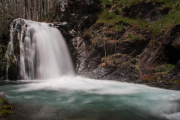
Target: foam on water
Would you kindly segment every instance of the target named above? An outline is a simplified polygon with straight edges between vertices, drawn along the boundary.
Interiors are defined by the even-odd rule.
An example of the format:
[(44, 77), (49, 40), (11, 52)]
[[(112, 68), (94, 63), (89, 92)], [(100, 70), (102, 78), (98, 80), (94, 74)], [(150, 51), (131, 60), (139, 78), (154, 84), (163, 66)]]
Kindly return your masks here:
[(9, 101), (31, 106), (34, 105), (40, 106), (34, 114), (34, 111), (30, 111), (31, 115), (34, 115), (33, 120), (45, 119), (67, 119), (71, 118), (79, 120), (79, 118), (108, 120), (174, 120), (180, 120), (180, 92), (176, 91), (154, 88), (143, 85), (139, 85), (131, 83), (120, 82), (104, 80), (97, 80), (76, 76), (74, 70), (67, 46), (60, 32), (56, 29), (52, 27), (49, 27), (47, 23), (40, 23), (28, 20), (20, 19), (15, 19), (11, 25), (11, 38), (6, 56), (8, 60), (12, 55), (16, 62), (18, 57), (14, 56), (13, 47), (13, 36), (17, 30), (20, 47), (20, 74), (21, 78), (26, 80), (12, 81), (0, 81), (0, 86), (2, 91), (10, 90), (7, 96)]
[(162, 114), (161, 117), (164, 118), (168, 119), (169, 120), (179, 120), (180, 118), (180, 112), (176, 112), (178, 113), (168, 114)]
[[(58, 108), (62, 108), (75, 111), (79, 110), (78, 114), (81, 110), (91, 109), (97, 112), (101, 112), (104, 114), (105, 111), (110, 111), (106, 114), (112, 115), (111, 114), (117, 115), (118, 110), (123, 117), (123, 120), (137, 120), (135, 119), (144, 120), (179, 120), (180, 116), (180, 91), (175, 91), (162, 89), (150, 87), (143, 85), (139, 85), (131, 83), (120, 82), (104, 80), (98, 80), (90, 79), (78, 76), (74, 77), (63, 76), (58, 78), (45, 80), (28, 80), (16, 81), (19, 83), (0, 87), (5, 90), (6, 88), (11, 89), (8, 98), (14, 101), (26, 104), (34, 104), (46, 106), (50, 106)], [(127, 113), (131, 115), (132, 118), (128, 118)], [(98, 117), (101, 114), (97, 114)], [(116, 120), (112, 118), (111, 120)]]

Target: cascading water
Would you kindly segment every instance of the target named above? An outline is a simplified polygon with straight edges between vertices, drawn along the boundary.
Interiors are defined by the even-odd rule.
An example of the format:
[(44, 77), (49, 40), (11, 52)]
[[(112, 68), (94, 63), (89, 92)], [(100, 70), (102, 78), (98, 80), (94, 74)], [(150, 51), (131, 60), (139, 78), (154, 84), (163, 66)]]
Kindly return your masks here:
[[(15, 103), (15, 109), (11, 119), (15, 119), (22, 120), (26, 119), (31, 120), (106, 120), (180, 120), (180, 92), (178, 91), (167, 90), (129, 83), (102, 80), (104, 81), (90, 79), (77, 76), (72, 76), (75, 74), (68, 50), (62, 36), (56, 28), (49, 27), (47, 23), (40, 23), (22, 19), (15, 19), (11, 25), (11, 40), (10, 40), (6, 56), (8, 60), (11, 55), (15, 62), (19, 61), (20, 69), (20, 74), (23, 79), (37, 79), (35, 80), (0, 81), (0, 85), (1, 91), (10, 91), (6, 97), (10, 100), (8, 101)], [(16, 31), (19, 42), (20, 50), (20, 60), (14, 55), (13, 48), (13, 38)], [(20, 108), (20, 110), (16, 109)]]
[(13, 38), (16, 31), (18, 34), (17, 38), (18, 37), (20, 49), (20, 65), (19, 63), (20, 71), (20, 75), (22, 79), (42, 79), (55, 78), (59, 77), (63, 75), (73, 75), (75, 74), (72, 63), (67, 46), (60, 32), (55, 28), (49, 26), (49, 24), (45, 23), (41, 23), (23, 19), (19, 18), (15, 20), (14, 20), (11, 25), (10, 37), (9, 48), (7, 52), (6, 56), (9, 60), (9, 55), (13, 55), (16, 61), (16, 56), (14, 55), (13, 48)]

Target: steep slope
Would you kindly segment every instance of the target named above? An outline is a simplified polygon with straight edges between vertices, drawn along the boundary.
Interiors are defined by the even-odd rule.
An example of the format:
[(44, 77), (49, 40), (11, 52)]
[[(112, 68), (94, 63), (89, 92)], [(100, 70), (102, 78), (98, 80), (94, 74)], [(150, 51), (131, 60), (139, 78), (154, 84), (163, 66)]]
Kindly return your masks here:
[(110, 0), (71, 0), (65, 1), (58, 1), (51, 10), (51, 12), (42, 17), (40, 21), (50, 22), (61, 31), (67, 42), (73, 58), (77, 72), (77, 74), (97, 79), (104, 79), (126, 81), (141, 83), (172, 89), (180, 89), (180, 78), (179, 71), (180, 62), (178, 62), (180, 58), (180, 9), (180, 2), (177, 0), (172, 1), (166, 0)]
[(180, 4), (178, 0), (173, 1), (163, 0), (129, 0), (115, 1), (102, 0), (98, 1), (94, 1), (88, 5), (85, 1), (72, 1), (68, 3), (65, 12), (60, 12), (59, 7), (57, 7), (53, 18), (59, 19), (56, 23), (63, 22), (67, 24), (59, 26), (69, 44), (76, 66), (78, 74), (97, 79), (109, 79), (142, 83), (168, 88), (179, 89), (179, 68), (178, 70), (180, 56), (179, 55), (180, 51), (179, 47), (180, 43), (179, 40), (180, 8)]

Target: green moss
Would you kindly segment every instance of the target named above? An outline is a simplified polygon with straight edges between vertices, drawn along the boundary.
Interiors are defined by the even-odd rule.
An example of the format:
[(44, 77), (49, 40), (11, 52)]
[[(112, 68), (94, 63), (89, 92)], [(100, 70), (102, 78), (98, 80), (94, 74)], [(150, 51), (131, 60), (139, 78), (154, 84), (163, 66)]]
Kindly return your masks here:
[(180, 83), (180, 80), (172, 80), (171, 83)]
[(2, 108), (0, 109), (11, 110), (12, 110), (12, 106), (10, 105), (4, 105), (0, 107)]
[(119, 43), (120, 42), (124, 41), (122, 39), (118, 39)]
[(171, 7), (169, 8), (174, 7), (178, 2), (179, 4), (179, 0), (150, 0), (146, 1), (142, 0), (110, 0), (112, 1), (108, 0), (100, 0), (102, 4), (106, 5), (110, 5), (117, 4), (119, 6), (129, 7), (130, 6), (136, 4), (140, 2), (151, 2), (164, 4), (164, 7)]
[(180, 24), (180, 8), (176, 9), (175, 9), (173, 13), (166, 15), (163, 16), (162, 19), (161, 19), (157, 21), (153, 24), (151, 24), (150, 28), (151, 32), (152, 30), (153, 36), (157, 36), (158, 35), (164, 31), (166, 32), (164, 34), (168, 33), (170, 29), (171, 29), (173, 25)]
[(165, 65), (161, 65), (157, 67), (157, 71), (160, 72), (165, 72), (167, 74), (170, 70), (174, 68), (175, 65), (171, 64), (163, 64)]
[(133, 42), (135, 42), (140, 39), (140, 36), (136, 36), (130, 33), (127, 34), (129, 35), (127, 35), (129, 39)]
[(162, 80), (161, 77), (156, 77), (158, 78), (155, 80), (160, 81)]
[[(151, 40), (149, 44), (150, 48), (152, 46), (155, 40), (159, 35), (163, 35), (169, 33), (171, 29), (174, 25), (180, 24), (180, 6), (177, 4), (180, 3), (179, 0), (150, 0), (146, 1), (142, 0), (100, 0), (100, 1), (102, 5), (103, 3), (104, 9), (94, 12), (96, 13), (91, 13), (97, 17), (97, 20), (95, 24), (98, 23), (102, 23), (104, 24), (103, 28), (98, 28), (105, 32), (110, 30), (113, 31), (121, 31), (125, 30), (128, 26), (131, 26), (132, 30), (133, 31), (139, 29), (143, 31), (148, 31), (149, 34), (151, 34)], [(171, 11), (166, 15), (162, 15), (162, 18), (156, 21), (150, 22), (144, 19), (138, 18), (131, 18), (123, 16), (125, 14), (124, 10), (126, 10), (123, 8), (128, 8), (132, 6), (133, 5), (140, 3), (140, 2), (144, 2), (147, 3), (151, 2), (156, 6), (157, 10), (161, 10), (165, 8), (167, 8)], [(92, 31), (92, 27), (85, 31), (88, 31), (88, 33), (85, 33), (84, 37), (89, 40), (90, 36), (93, 37), (91, 41), (96, 44), (102, 44), (104, 40), (103, 36), (102, 38), (102, 33), (95, 34), (95, 36), (91, 36), (93, 35)], [(144, 37), (133, 34), (130, 33), (126, 38), (122, 38), (125, 40), (131, 40), (129, 41), (135, 42), (139, 40), (144, 39)], [(106, 42), (114, 38), (106, 38), (105, 36)], [(161, 65), (162, 68), (157, 68), (160, 70), (158, 71), (163, 71), (163, 68)], [(122, 39), (118, 39), (119, 42), (123, 41)], [(173, 44), (177, 44), (177, 41), (176, 43)], [(168, 71), (167, 69), (166, 74)]]
[(138, 55), (136, 57), (132, 57), (128, 59), (130, 60), (135, 60), (140, 56)]
[(3, 117), (13, 113), (12, 109), (14, 108), (10, 105), (8, 103), (4, 98), (0, 97), (0, 117)]
[(134, 35), (130, 33), (128, 33), (128, 37), (131, 38), (133, 38)]
[(123, 24), (121, 23), (117, 23), (119, 24), (116, 24), (110, 28), (110, 30), (121, 31), (123, 31), (125, 28)]
[[(117, 29), (117, 24), (121, 22), (122, 23), (126, 23), (131, 25), (135, 28), (139, 28), (143, 30), (147, 30), (152, 32), (152, 39), (159, 35), (163, 33), (164, 34), (168, 33), (172, 27), (173, 26), (177, 24), (180, 24), (180, 6), (178, 5), (179, 1), (180, 0), (151, 0), (147, 1), (139, 0), (120, 0), (122, 1), (116, 0), (111, 0), (113, 1), (107, 0), (100, 0), (102, 4), (110, 6), (116, 5), (116, 7), (113, 12), (109, 12), (109, 8), (106, 8), (101, 12), (99, 17), (98, 18), (97, 22), (102, 22), (108, 25), (115, 26), (111, 28), (113, 29)], [(125, 17), (123, 16), (124, 12), (123, 13), (123, 8), (127, 8), (141, 2), (154, 2), (155, 5), (156, 3), (157, 8), (159, 7), (160, 9), (165, 8), (169, 8), (171, 12), (169, 14), (165, 15), (163, 15), (161, 19), (157, 21), (151, 22), (153, 23), (148, 23), (146, 20), (138, 18), (131, 18)], [(136, 40), (135, 38), (134, 40)]]
[(3, 117), (13, 113), (12, 110), (0, 109), (0, 117)]

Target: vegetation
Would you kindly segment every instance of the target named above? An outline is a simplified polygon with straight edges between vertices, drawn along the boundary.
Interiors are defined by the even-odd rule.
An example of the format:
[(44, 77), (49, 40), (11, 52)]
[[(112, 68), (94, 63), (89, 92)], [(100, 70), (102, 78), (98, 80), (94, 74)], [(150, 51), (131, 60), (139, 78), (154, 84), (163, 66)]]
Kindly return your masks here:
[(171, 64), (163, 64), (165, 65), (161, 65), (157, 67), (157, 71), (159, 72), (163, 72), (167, 73), (174, 68), (175, 65)]
[[(116, 55), (121, 55), (117, 49), (121, 49), (120, 48), (123, 42), (130, 46), (135, 46), (135, 43), (140, 43), (138, 47), (141, 46), (141, 40), (147, 40), (147, 45), (149, 41), (149, 47), (153, 48), (153, 46), (159, 36), (162, 35), (168, 34), (173, 26), (180, 24), (180, 4), (179, 0), (93, 0), (100, 2), (103, 8), (94, 13), (88, 12), (93, 15), (96, 19), (96, 23), (88, 29), (86, 26), (85, 30), (81, 25), (80, 21), (73, 19), (74, 23), (74, 27), (78, 32), (78, 34), (86, 40), (90, 40), (94, 46), (99, 46), (103, 48), (105, 52), (105, 57), (101, 60), (102, 66), (111, 66), (116, 67), (121, 64), (122, 64), (121, 59), (114, 57)], [(13, 19), (18, 17), (40, 21), (51, 22), (55, 21), (59, 22), (61, 18), (56, 17), (58, 13), (60, 17), (61, 12), (57, 10), (61, 7), (56, 4), (59, 0), (52, 0), (51, 2), (46, 0), (37, 0), (39, 1), (31, 0), (21, 0), (23, 1), (15, 0), (0, 0), (0, 37), (0, 67), (2, 67), (3, 60), (7, 45), (9, 37), (9, 25)], [(134, 65), (138, 64), (138, 58), (133, 56), (139, 55), (141, 51), (134, 50), (134, 54), (129, 55), (132, 49), (132, 52), (134, 48), (130, 48), (131, 50), (125, 52), (126, 56), (123, 64), (132, 62)], [(163, 72), (161, 73), (166, 74), (175, 66), (170, 64), (163, 64), (156, 67), (156, 72)], [(133, 11), (138, 9), (133, 9), (143, 4), (150, 5), (154, 6), (153, 10), (147, 12), (146, 14), (142, 12), (143, 15), (140, 15), (142, 10), (137, 12)], [(149, 15), (151, 11), (158, 15), (156, 19), (152, 19), (151, 17), (156, 17), (156, 15), (150, 14), (149, 18), (145, 17), (148, 13)], [(107, 49), (107, 57), (106, 54), (106, 48), (109, 44), (113, 50), (112, 50), (111, 54)], [(151, 76), (144, 76), (143, 79), (151, 79)], [(180, 42), (176, 41), (172, 43), (178, 46)], [(83, 49), (87, 51), (91, 48), (87, 46)], [(69, 1), (70, 4), (76, 1), (76, 0)], [(144, 6), (140, 6), (140, 9), (146, 8)], [(161, 77), (155, 77), (160, 81)], [(76, 19), (81, 19), (81, 15), (78, 17)], [(84, 0), (78, 0), (78, 2), (82, 2)], [(16, 53), (20, 52), (16, 48)], [(151, 38), (146, 39), (147, 36)]]
[(172, 80), (171, 83), (173, 83), (180, 84), (180, 80)]
[[(92, 14), (97, 18), (96, 23), (90, 28), (85, 31), (86, 36), (92, 43), (97, 43), (102, 46), (103, 46), (105, 38), (106, 47), (107, 45), (113, 46), (113, 43), (116, 49), (116, 45), (123, 45), (123, 43), (130, 45), (135, 45), (141, 44), (141, 40), (147, 40), (149, 44), (147, 48), (151, 49), (155, 49), (156, 42), (159, 37), (164, 35), (168, 35), (173, 27), (180, 24), (180, 4), (179, 0), (121, 0), (99, 0), (103, 7), (103, 9)], [(105, 57), (101, 58), (101, 67), (115, 67), (122, 66), (128, 63), (129, 66), (135, 67), (139, 70), (139, 57), (133, 57), (141, 55), (139, 53), (134, 55), (127, 53), (127, 57), (122, 56), (127, 59), (123, 61), (124, 59), (112, 57), (117, 54), (115, 49), (115, 53), (112, 52)], [(170, 64), (166, 60), (166, 64), (162, 64), (161, 61), (153, 65), (152, 70), (149, 67), (149, 71), (154, 73), (151, 73), (142, 74), (142, 71), (140, 71), (140, 79), (147, 81), (162, 81), (167, 74), (176, 66), (171, 64)], [(149, 6), (153, 6), (151, 11), (147, 9), (142, 5)], [(172, 44), (179, 46), (179, 41), (176, 41)], [(161, 46), (162, 40), (157, 43)], [(175, 83), (179, 83), (179, 80), (173, 82)], [(105, 35), (104, 39), (102, 33), (106, 34)], [(96, 32), (100, 30), (102, 32)], [(117, 48), (118, 50), (122, 48)], [(120, 50), (117, 52), (121, 52)], [(94, 44), (92, 45), (98, 45)], [(148, 56), (151, 57), (153, 56)]]
[[(150, 0), (146, 1), (142, 0), (110, 0), (112, 1), (106, 0), (100, 0), (101, 2), (105, 7), (101, 12), (99, 17), (98, 18), (97, 23), (105, 23), (105, 24), (110, 26), (114, 26), (119, 23), (126, 23), (131, 25), (135, 28), (139, 28), (143, 30), (148, 30), (152, 32), (152, 37), (154, 37), (165, 31), (165, 33), (164, 34), (168, 32), (173, 25), (180, 24), (180, 4), (178, 0), (172, 0), (174, 1), (166, 0)], [(169, 13), (164, 15), (162, 15), (162, 18), (157, 20), (158, 21), (149, 22), (145, 19), (139, 18), (133, 18), (125, 17), (124, 14), (126, 13), (125, 8), (128, 8), (141, 2), (143, 2), (147, 3), (154, 2), (154, 3), (158, 10), (159, 9), (169, 9)], [(95, 14), (97, 15), (99, 15), (100, 14)]]
[(133, 42), (135, 42), (141, 38), (138, 36), (134, 36), (134, 35), (129, 33), (128, 36), (129, 39)]
[(13, 109), (11, 105), (9, 105), (9, 103), (5, 100), (4, 96), (5, 98), (5, 94), (8, 92), (5, 93), (1, 95), (0, 96), (0, 118), (8, 115), (13, 113), (12, 110)]

